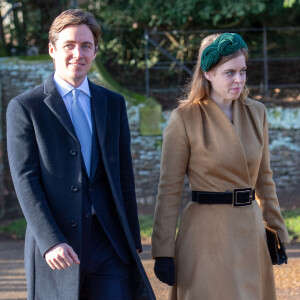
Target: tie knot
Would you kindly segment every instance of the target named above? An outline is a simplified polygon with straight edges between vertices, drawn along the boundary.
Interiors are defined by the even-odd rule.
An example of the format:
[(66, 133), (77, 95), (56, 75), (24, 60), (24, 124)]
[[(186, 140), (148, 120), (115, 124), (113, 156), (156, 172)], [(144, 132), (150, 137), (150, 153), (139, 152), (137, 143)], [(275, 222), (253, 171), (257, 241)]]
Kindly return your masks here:
[(73, 99), (74, 101), (78, 101), (79, 97), (81, 91), (78, 89), (73, 89), (72, 91)]

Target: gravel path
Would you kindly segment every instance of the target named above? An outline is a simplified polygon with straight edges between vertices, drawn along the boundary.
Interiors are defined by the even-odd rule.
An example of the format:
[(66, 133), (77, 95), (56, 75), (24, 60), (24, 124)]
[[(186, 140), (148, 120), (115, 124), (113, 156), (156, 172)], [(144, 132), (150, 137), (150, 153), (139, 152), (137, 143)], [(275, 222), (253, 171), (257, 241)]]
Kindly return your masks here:
[[(26, 284), (24, 270), (24, 257), (23, 253), (24, 241), (12, 241), (0, 240), (0, 299), (7, 300), (26, 299)], [(278, 266), (274, 268), (276, 281), (278, 300), (300, 300), (300, 243), (294, 243), (287, 246), (289, 261), (288, 265)], [(150, 256), (150, 246), (148, 242), (144, 245), (144, 252), (140, 255), (158, 300), (166, 300), (168, 293), (168, 287), (157, 280), (153, 273), (153, 261)]]

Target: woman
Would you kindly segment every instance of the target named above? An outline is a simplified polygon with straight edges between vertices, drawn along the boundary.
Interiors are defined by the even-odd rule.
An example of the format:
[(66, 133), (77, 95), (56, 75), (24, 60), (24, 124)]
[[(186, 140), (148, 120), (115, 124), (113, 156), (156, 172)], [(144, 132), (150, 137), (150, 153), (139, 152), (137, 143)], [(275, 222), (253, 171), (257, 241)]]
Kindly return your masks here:
[[(202, 42), (199, 52), (198, 61), (189, 90), (188, 98), (180, 103), (179, 107), (173, 111), (168, 125), (164, 133), (164, 137), (161, 166), (161, 175), (155, 212), (152, 242), (152, 255), (156, 260), (154, 269), (157, 277), (162, 281), (172, 286), (169, 298), (173, 300), (216, 300), (275, 300), (276, 296), (273, 268), (267, 246), (264, 224), (277, 231), (283, 243), (289, 243), (288, 234), (280, 211), (270, 165), (270, 158), (268, 146), (268, 126), (265, 108), (262, 104), (247, 98), (246, 77), (247, 45), (239, 35), (234, 33), (208, 35)], [(183, 210), (179, 231), (175, 242), (176, 227), (183, 182), (186, 173), (192, 192), (192, 199)]]

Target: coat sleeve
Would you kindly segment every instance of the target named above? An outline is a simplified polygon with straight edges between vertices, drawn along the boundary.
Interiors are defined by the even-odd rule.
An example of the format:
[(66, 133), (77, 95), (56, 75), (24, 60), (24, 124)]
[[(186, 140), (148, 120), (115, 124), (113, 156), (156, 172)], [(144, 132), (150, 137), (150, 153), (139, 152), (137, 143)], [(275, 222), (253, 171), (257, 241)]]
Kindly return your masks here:
[(158, 194), (156, 203), (152, 239), (152, 257), (175, 257), (175, 245), (176, 231), (178, 216), (178, 212), (181, 199), (182, 188), (189, 158), (190, 147), (184, 122), (179, 109), (175, 109), (172, 113), (169, 123), (164, 132), (164, 136), (162, 149), (161, 168), (160, 181), (158, 189)]
[(121, 113), (120, 120), (120, 138), (119, 142), (120, 148), (120, 175), (122, 195), (124, 203), (126, 214), (127, 219), (129, 226), (136, 247), (141, 253), (142, 249), (140, 231), (137, 208), (134, 177), (132, 164), (131, 151), (130, 144), (131, 146), (131, 140), (126, 108), (124, 99), (122, 99)]
[(19, 102), (15, 98), (9, 102), (6, 115), (7, 127), (7, 149), (10, 169), (16, 193), (29, 228), (35, 239), (43, 257), (47, 250), (59, 243), (66, 242), (65, 238), (59, 229), (48, 206), (46, 196), (41, 184), (40, 171), (39, 152), (33, 125), (29, 111)]
[(275, 184), (272, 175), (273, 173), (270, 166), (269, 138), (268, 133), (268, 128), (267, 115), (264, 109), (263, 136), (264, 140), (264, 144), (260, 166), (257, 180), (256, 185), (256, 197), (262, 211), (263, 218), (265, 225), (275, 230), (278, 234), (280, 238), (283, 243), (288, 243), (290, 242), (288, 233), (283, 219), (280, 210), (279, 203), (277, 198)]

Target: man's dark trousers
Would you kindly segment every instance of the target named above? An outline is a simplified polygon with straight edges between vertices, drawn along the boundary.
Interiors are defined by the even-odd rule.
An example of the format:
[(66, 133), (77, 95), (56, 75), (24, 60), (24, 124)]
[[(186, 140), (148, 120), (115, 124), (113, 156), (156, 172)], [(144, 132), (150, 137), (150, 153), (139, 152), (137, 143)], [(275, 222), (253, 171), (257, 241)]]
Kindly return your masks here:
[(131, 264), (126, 264), (122, 261), (113, 248), (99, 221), (97, 216), (93, 215), (85, 220), (83, 223), (83, 243), (84, 241), (81, 261), (80, 272), (81, 280), (80, 299), (97, 300), (131, 300), (130, 278), (131, 268)]

